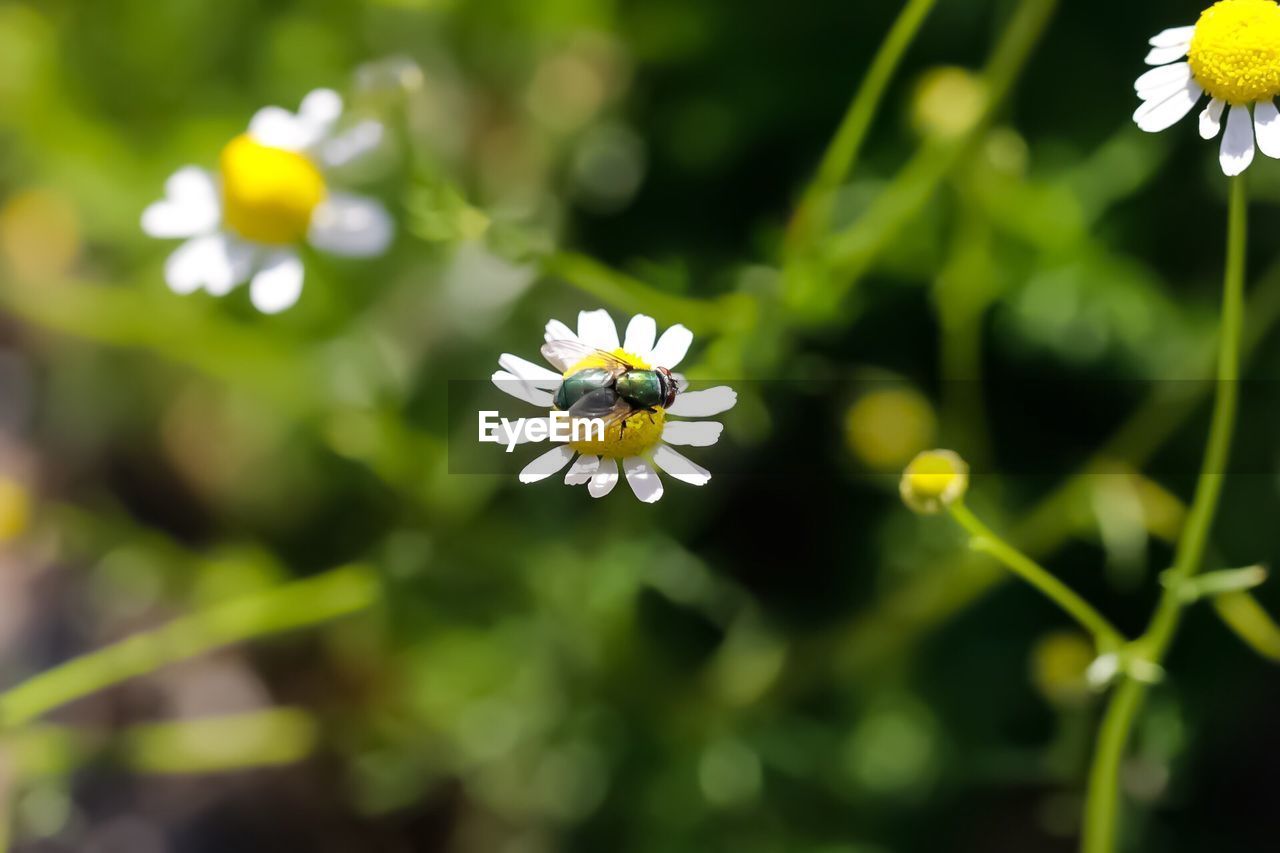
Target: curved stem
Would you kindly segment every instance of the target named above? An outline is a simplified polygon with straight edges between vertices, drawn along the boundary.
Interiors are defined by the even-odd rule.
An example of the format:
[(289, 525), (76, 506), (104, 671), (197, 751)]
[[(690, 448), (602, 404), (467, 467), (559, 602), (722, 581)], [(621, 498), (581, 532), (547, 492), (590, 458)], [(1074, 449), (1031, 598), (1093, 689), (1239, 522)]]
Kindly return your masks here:
[(1091, 605), (1050, 572), (1002, 539), (973, 514), (962, 501), (956, 501), (948, 507), (950, 514), (972, 536), (971, 547), (993, 557), (1056, 603), (1092, 635), (1100, 652), (1117, 649), (1124, 643), (1123, 635)]
[[(1178, 593), (1178, 581), (1188, 579), (1200, 569), (1221, 492), (1238, 405), (1238, 387), (1241, 335), (1243, 320), (1245, 259), (1247, 242), (1247, 200), (1243, 177), (1236, 177), (1230, 183), (1227, 249), (1215, 402), (1207, 446), (1192, 506), (1175, 554), (1175, 562), (1168, 575), (1169, 581), (1146, 633), (1134, 643), (1149, 661), (1159, 665), (1176, 632), (1185, 603)], [(1082, 844), (1082, 853), (1114, 853), (1119, 813), (1118, 775), (1123, 755), (1146, 693), (1146, 686), (1128, 679), (1118, 687), (1104, 717), (1089, 779)]]
[(814, 235), (825, 232), (830, 214), (834, 192), (847, 180), (857, 160), (871, 123), (878, 110), (888, 86), (914, 38), (937, 0), (907, 0), (864, 76), (835, 135), (825, 153), (815, 177), (793, 218), (787, 241), (788, 250), (794, 250), (808, 243)]
[(631, 312), (652, 314), (665, 323), (681, 322), (700, 333), (723, 329), (741, 308), (742, 299), (722, 298), (716, 302), (661, 291), (635, 278), (610, 268), (588, 256), (568, 251), (554, 251), (538, 260), (542, 274), (560, 278), (582, 291), (609, 304)]
[(380, 594), (377, 578), (364, 566), (347, 566), (202, 610), (51, 667), (0, 693), (0, 731), (24, 725), (57, 708), (127, 680), (234, 643), (316, 624), (372, 606)]

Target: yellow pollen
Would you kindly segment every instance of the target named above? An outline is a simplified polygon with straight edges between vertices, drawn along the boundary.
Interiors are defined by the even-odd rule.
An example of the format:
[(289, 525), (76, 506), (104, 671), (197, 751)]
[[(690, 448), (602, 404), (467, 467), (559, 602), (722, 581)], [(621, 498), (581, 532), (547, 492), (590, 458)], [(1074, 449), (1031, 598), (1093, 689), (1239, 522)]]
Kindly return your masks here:
[(299, 242), (306, 236), (313, 212), (325, 196), (326, 189), (322, 175), (311, 161), (299, 153), (260, 144), (246, 134), (232, 140), (222, 151), (220, 160), (225, 224), (242, 237), (253, 242), (274, 245), (285, 245)]
[[(654, 411), (641, 410), (607, 426), (603, 442), (595, 440), (571, 442), (570, 446), (579, 453), (617, 459), (641, 455), (652, 449), (660, 441), (665, 421), (665, 410), (657, 406)], [(637, 369), (649, 369), (650, 365), (637, 356), (618, 348), (612, 353), (615, 357)], [(573, 366), (564, 373), (565, 378), (586, 368), (606, 366), (604, 360), (597, 357), (588, 357)]]
[(1233, 105), (1245, 105), (1275, 97), (1280, 91), (1280, 6), (1272, 0), (1221, 0), (1203, 12), (1195, 27), (1188, 58), (1195, 80), (1212, 96)]

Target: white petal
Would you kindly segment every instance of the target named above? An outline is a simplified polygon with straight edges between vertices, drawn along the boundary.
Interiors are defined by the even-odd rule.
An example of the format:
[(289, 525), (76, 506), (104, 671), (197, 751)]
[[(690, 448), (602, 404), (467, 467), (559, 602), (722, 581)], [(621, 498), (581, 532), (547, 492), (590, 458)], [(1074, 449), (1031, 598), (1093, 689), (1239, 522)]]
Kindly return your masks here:
[(609, 313), (604, 308), (593, 311), (581, 311), (579, 315), (577, 336), (583, 343), (595, 348), (611, 352), (619, 347), (619, 341), (616, 327)]
[(566, 485), (582, 485), (591, 480), (599, 468), (600, 458), (592, 455), (581, 455), (574, 463), (566, 474), (565, 481)]
[(1142, 106), (1153, 108), (1157, 104), (1181, 93), (1189, 85), (1187, 80), (1180, 83), (1167, 84), (1160, 87), (1153, 87), (1137, 92), (1138, 96), (1143, 102)]
[(618, 466), (616, 460), (609, 458), (601, 458), (596, 472), (592, 477), (588, 487), (589, 494), (594, 498), (601, 498), (611, 492), (619, 478)]
[(1253, 124), (1247, 106), (1233, 105), (1230, 109), (1220, 151), (1220, 163), (1225, 176), (1235, 176), (1244, 172), (1253, 161), (1255, 150)]
[(733, 408), (737, 400), (737, 394), (733, 389), (726, 386), (718, 386), (710, 389), (679, 394), (672, 406), (666, 410), (668, 414), (683, 417), (704, 417), (716, 415)]
[(498, 389), (516, 398), (542, 408), (548, 408), (552, 405), (553, 396), (550, 392), (533, 387), (529, 382), (505, 371), (497, 371), (491, 376), (491, 380)]
[(693, 339), (692, 333), (684, 326), (678, 324), (667, 329), (659, 339), (653, 349), (648, 361), (654, 366), (673, 368), (685, 357)]
[(1149, 97), (1146, 93), (1160, 90), (1166, 88), (1182, 88), (1192, 77), (1191, 67), (1189, 63), (1184, 62), (1154, 68), (1147, 71), (1138, 78), (1135, 83), (1135, 89), (1139, 96), (1145, 100)]
[(577, 341), (578, 337), (567, 325), (558, 320), (552, 319), (546, 324), (544, 336), (545, 342), (550, 342), (558, 340), (564, 340)]
[(647, 362), (655, 344), (656, 332), (656, 323), (653, 318), (645, 315), (635, 315), (629, 322), (626, 330), (623, 349)]
[(623, 466), (627, 481), (633, 492), (640, 501), (646, 503), (654, 503), (662, 497), (663, 491), (661, 480), (649, 464), (639, 457), (629, 457), (623, 460)]
[(269, 106), (256, 111), (249, 124), (249, 133), (255, 140), (263, 145), (294, 151), (302, 150), (317, 142), (319, 138), (314, 127), (286, 109), (276, 106)]
[[(500, 423), (495, 431), (498, 441), (505, 445), (511, 444), (514, 436), (514, 443), (519, 444), (527, 443), (531, 440), (530, 429), (536, 424), (546, 425), (549, 430), (552, 420), (548, 417), (519, 418), (516, 422)], [(548, 434), (545, 430), (540, 434), (544, 436)]]
[(185, 295), (202, 288), (217, 296), (224, 295), (247, 278), (252, 264), (253, 251), (251, 247), (222, 233), (216, 233), (191, 239), (174, 251), (165, 262), (165, 278), (172, 291)]
[(529, 382), (533, 387), (554, 390), (559, 387), (563, 379), (562, 375), (512, 354), (504, 353), (499, 358), (499, 366), (510, 373)]
[(688, 446), (710, 446), (715, 444), (723, 431), (723, 425), (717, 422), (709, 421), (669, 421), (665, 423), (662, 435), (662, 439), (670, 444)]
[(365, 120), (331, 138), (320, 143), (317, 154), (320, 161), (329, 168), (340, 168), (360, 159), (376, 149), (382, 142), (385, 136), (385, 127), (381, 122), (374, 120)]
[(294, 306), (303, 290), (304, 268), (301, 259), (293, 250), (277, 251), (269, 256), (250, 282), (250, 299), (254, 306), (264, 314), (275, 314)]
[(141, 229), (150, 236), (163, 239), (195, 236), (212, 232), (217, 228), (221, 217), (221, 207), (217, 189), (211, 173), (194, 166), (186, 166), (174, 173), (165, 183), (165, 198), (148, 206), (142, 214)]
[(1195, 31), (1195, 25), (1186, 26), (1166, 29), (1150, 39), (1149, 44), (1154, 47), (1184, 47), (1189, 46)]
[(1179, 44), (1168, 47), (1157, 47), (1152, 49), (1145, 58), (1146, 64), (1156, 66), (1176, 61), (1187, 55), (1190, 42), (1186, 44)]
[(676, 381), (678, 391), (683, 392), (687, 390), (690, 384), (687, 378), (682, 374), (674, 371), (673, 377)]
[(309, 242), (317, 248), (335, 255), (351, 257), (369, 257), (383, 254), (393, 238), (394, 227), (390, 216), (383, 205), (376, 200), (348, 193), (331, 192), (313, 213), (308, 236)]
[(312, 92), (305, 97), (297, 114), (277, 106), (268, 106), (258, 111), (250, 121), (249, 132), (256, 140), (265, 145), (298, 151), (311, 148), (328, 136), (342, 112), (342, 101), (340, 96), (331, 90), (321, 89)]
[(322, 88), (311, 91), (304, 97), (300, 105), (298, 117), (311, 124), (319, 126), (330, 126), (340, 118), (343, 108), (343, 101), (340, 95), (332, 89)]
[(1264, 155), (1273, 158), (1280, 158), (1280, 114), (1273, 100), (1267, 99), (1254, 104), (1254, 121), (1256, 141), (1259, 149)]
[(685, 457), (670, 447), (660, 443), (653, 453), (653, 461), (661, 470), (680, 481), (697, 486), (702, 486), (709, 482), (711, 478), (710, 472)]
[(565, 467), (575, 455), (575, 451), (567, 446), (557, 446), (536, 458), (521, 471), (519, 477), (520, 483), (533, 483), (547, 478), (555, 474)]
[(1199, 122), (1200, 135), (1207, 140), (1215, 138), (1221, 130), (1221, 119), (1226, 105), (1224, 101), (1213, 97), (1200, 115)]
[(1177, 122), (1193, 109), (1196, 103), (1203, 94), (1203, 88), (1192, 79), (1183, 87), (1164, 97), (1148, 100), (1138, 108), (1133, 117), (1139, 128), (1147, 132), (1156, 132), (1163, 131)]

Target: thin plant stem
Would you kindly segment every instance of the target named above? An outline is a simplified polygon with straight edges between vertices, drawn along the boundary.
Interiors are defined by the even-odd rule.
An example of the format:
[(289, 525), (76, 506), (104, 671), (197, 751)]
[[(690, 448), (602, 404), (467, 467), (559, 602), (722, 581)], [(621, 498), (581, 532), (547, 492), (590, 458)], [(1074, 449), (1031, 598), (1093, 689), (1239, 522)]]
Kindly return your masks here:
[(378, 582), (369, 570), (356, 566), (342, 568), (181, 617), (159, 628), (133, 635), (117, 643), (80, 656), (38, 674), (0, 694), (0, 727), (7, 729), (27, 724), (49, 711), (132, 678), (153, 672), (164, 666), (248, 639), (312, 625), (355, 612), (373, 605), (379, 594)]
[(660, 291), (644, 282), (606, 266), (590, 257), (573, 252), (557, 251), (540, 258), (539, 267), (544, 275), (559, 278), (587, 294), (626, 311), (652, 314), (660, 321), (672, 323), (681, 322), (696, 332), (705, 333), (721, 330), (743, 310), (752, 297), (726, 297), (716, 302)]
[(787, 251), (791, 253), (807, 247), (815, 236), (826, 232), (835, 193), (848, 179), (857, 162), (873, 119), (878, 112), (886, 91), (906, 53), (937, 0), (908, 0), (898, 15), (856, 91), (837, 131), (824, 154), (816, 175), (793, 217), (787, 237)]
[(1050, 572), (1000, 537), (983, 522), (962, 501), (957, 500), (948, 507), (949, 514), (971, 535), (971, 547), (992, 557), (1054, 602), (1092, 635), (1099, 652), (1112, 651), (1124, 644), (1124, 636), (1090, 604)]
[(985, 135), (1006, 100), (1057, 6), (1057, 0), (1025, 0), (1019, 3), (982, 72), (988, 98), (981, 116), (967, 132), (955, 139), (923, 145), (855, 223), (832, 235), (824, 247), (825, 261), (833, 275), (823, 276), (821, 293), (803, 289), (804, 278), (797, 281), (800, 292), (790, 294), (790, 304), (805, 316), (829, 319), (871, 264), (928, 202), (944, 179), (952, 173)]
[[(1191, 577), (1201, 569), (1208, 537), (1215, 517), (1225, 475), (1238, 406), (1238, 385), (1244, 306), (1244, 283), (1247, 240), (1247, 195), (1243, 177), (1230, 180), (1226, 261), (1215, 401), (1207, 445), (1193, 501), (1175, 553), (1175, 562), (1168, 574), (1169, 581), (1147, 630), (1133, 645), (1148, 662), (1159, 665), (1175, 635), (1186, 602), (1179, 596), (1178, 583)], [(1146, 695), (1147, 685), (1126, 677), (1116, 689), (1101, 725), (1088, 783), (1082, 853), (1112, 853), (1116, 849), (1119, 814), (1119, 770), (1130, 736)]]

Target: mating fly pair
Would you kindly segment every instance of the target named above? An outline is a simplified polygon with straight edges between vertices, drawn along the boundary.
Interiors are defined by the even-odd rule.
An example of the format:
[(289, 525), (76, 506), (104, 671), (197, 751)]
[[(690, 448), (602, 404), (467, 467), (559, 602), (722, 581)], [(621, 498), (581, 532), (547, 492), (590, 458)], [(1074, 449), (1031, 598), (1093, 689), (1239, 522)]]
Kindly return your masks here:
[(553, 402), (557, 409), (569, 412), (572, 419), (600, 419), (604, 421), (606, 431), (616, 422), (621, 422), (620, 430), (625, 430), (626, 421), (633, 413), (671, 407), (679, 391), (679, 380), (668, 368), (639, 369), (610, 353), (584, 344), (578, 341), (559, 340), (547, 343), (541, 349), (542, 355), (563, 373), (577, 364), (587, 361), (593, 364), (566, 376), (554, 395)]

